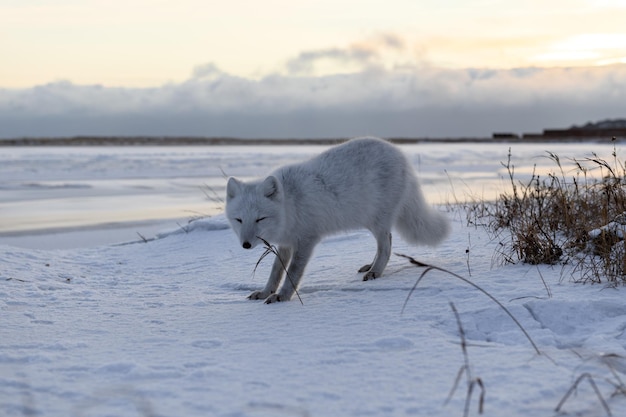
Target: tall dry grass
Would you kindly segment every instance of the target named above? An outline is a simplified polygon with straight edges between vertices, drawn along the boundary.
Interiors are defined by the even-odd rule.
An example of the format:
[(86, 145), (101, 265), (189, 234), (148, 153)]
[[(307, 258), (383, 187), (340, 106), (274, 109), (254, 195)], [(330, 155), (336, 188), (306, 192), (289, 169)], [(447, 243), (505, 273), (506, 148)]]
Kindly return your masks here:
[(534, 170), (529, 181), (521, 182), (516, 177), (510, 149), (506, 163), (502, 163), (507, 173), (510, 190), (499, 195), (495, 202), (488, 204), (482, 201), (466, 206), (467, 223), (483, 225), (501, 240), (497, 256), (502, 262), (523, 262), (533, 264), (573, 264), (574, 280), (582, 282), (626, 284), (626, 181), (626, 165), (617, 155), (614, 137), (612, 159), (608, 161), (594, 154), (590, 157), (570, 159), (567, 164), (574, 167), (566, 169), (559, 155), (549, 152), (545, 155), (553, 162), (553, 169), (542, 177)]

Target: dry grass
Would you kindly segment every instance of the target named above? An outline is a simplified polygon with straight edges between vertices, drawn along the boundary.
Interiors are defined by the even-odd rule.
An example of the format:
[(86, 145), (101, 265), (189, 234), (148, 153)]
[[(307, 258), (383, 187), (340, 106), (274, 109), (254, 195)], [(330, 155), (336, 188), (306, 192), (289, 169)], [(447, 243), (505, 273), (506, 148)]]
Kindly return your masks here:
[(626, 167), (618, 157), (614, 146), (611, 162), (607, 161), (594, 154), (590, 158), (570, 159), (573, 170), (566, 170), (558, 155), (548, 152), (547, 156), (554, 164), (554, 169), (543, 177), (533, 171), (530, 181), (523, 183), (515, 179), (515, 168), (511, 161), (510, 149), (507, 162), (501, 164), (506, 168), (511, 190), (501, 194), (492, 204), (478, 203), (467, 206), (467, 223), (483, 225), (497, 237), (508, 236), (501, 243), (497, 256), (501, 261), (514, 263), (520, 261), (532, 264), (574, 264), (574, 279), (581, 282), (620, 284), (626, 283), (626, 188)]
[(613, 416), (612, 415), (611, 411), (606, 401), (603, 397), (592, 375), (588, 373), (583, 373), (575, 381), (556, 407), (555, 411), (560, 413), (565, 403), (570, 396), (575, 392), (582, 381), (586, 379), (589, 383), (593, 389), (601, 404), (609, 417)]
[[(262, 261), (262, 260), (270, 254), (273, 254), (280, 263), (286, 277), (285, 279), (289, 280), (290, 283), (294, 289), (296, 295), (301, 304), (304, 305), (303, 301), (297, 289), (297, 287), (289, 274), (287, 264), (286, 266), (285, 261), (281, 258), (277, 248), (262, 237), (258, 236), (256, 237), (264, 243), (264, 253), (261, 255), (256, 264), (253, 271), (253, 275)], [(266, 304), (270, 303), (266, 300)]]
[(467, 350), (468, 345), (465, 336), (465, 331), (462, 325), (460, 316), (453, 302), (449, 302), (456, 320), (461, 341), (461, 345), (464, 361), (464, 363), (458, 371), (456, 379), (445, 403), (446, 404), (450, 401), (459, 384), (461, 378), (465, 373), (467, 381), (467, 386), (466, 399), (463, 416), (465, 417), (469, 416), (471, 401), (475, 387), (478, 386), (480, 390), (478, 408), (478, 413), (483, 415), (486, 390), (485, 385), (480, 377), (474, 377), (472, 373), (472, 369), (469, 358), (468, 349)]
[(421, 262), (410, 256), (399, 253), (395, 253), (395, 255), (408, 260), (414, 267), (425, 268), (420, 275), (411, 289), (408, 293), (403, 305), (401, 312), (403, 314), (411, 297), (420, 283), (430, 271), (439, 271), (449, 275), (471, 286), (486, 296), (500, 308), (505, 313), (506, 313), (522, 332), (538, 355), (542, 354), (538, 347), (527, 331), (509, 310), (497, 299), (487, 291), (477, 284), (468, 279), (461, 276), (444, 268), (433, 265), (431, 265)]

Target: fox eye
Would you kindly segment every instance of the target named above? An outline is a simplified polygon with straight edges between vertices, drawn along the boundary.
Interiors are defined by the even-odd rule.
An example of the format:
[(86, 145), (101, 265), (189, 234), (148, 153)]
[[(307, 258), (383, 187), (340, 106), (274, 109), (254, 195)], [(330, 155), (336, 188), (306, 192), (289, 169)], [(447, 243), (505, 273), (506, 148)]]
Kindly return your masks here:
[(256, 221), (256, 223), (258, 223), (263, 220), (267, 218), (268, 217), (260, 217), (262, 218), (258, 218)]
[(242, 219), (240, 218), (235, 218), (234, 221), (235, 219), (238, 223), (242, 223)]

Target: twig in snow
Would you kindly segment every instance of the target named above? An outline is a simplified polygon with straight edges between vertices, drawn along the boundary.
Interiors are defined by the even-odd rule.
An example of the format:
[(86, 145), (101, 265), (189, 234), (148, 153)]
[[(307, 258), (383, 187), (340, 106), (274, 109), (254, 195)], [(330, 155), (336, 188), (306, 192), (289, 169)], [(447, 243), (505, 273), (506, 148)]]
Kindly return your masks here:
[[(546, 291), (547, 292), (547, 299), (551, 299), (552, 297), (552, 293), (543, 276), (540, 271), (538, 265), (537, 267), (537, 271), (543, 284)], [(539, 299), (541, 300), (546, 299), (546, 297), (532, 296), (520, 296), (522, 297), (517, 297), (513, 298), (509, 301), (513, 301), (530, 298)]]
[(549, 299), (553, 298), (552, 297), (552, 293), (543, 276), (541, 272), (537, 266), (537, 270), (539, 274), (541, 280), (545, 288)]
[(29, 281), (17, 278), (11, 277), (7, 277), (5, 281), (13, 281), (11, 280), (22, 282), (29, 282)]
[(181, 230), (183, 230), (184, 233), (187, 234), (189, 233), (189, 227), (187, 226), (181, 225), (180, 222), (175, 223), (178, 225)]
[(577, 379), (564, 396), (556, 407), (555, 411), (560, 412), (561, 408), (569, 397), (577, 388), (581, 381), (586, 378), (589, 382), (596, 394), (599, 400), (606, 412), (609, 417), (613, 416), (608, 405), (602, 396), (591, 374), (587, 373), (582, 373)]
[(486, 390), (480, 377), (475, 378), (472, 376), (467, 347), (464, 329), (461, 322), (459, 314), (453, 302), (449, 302), (456, 319), (459, 331), (459, 335), (461, 339), (461, 344), (464, 360), (464, 365), (460, 368), (452, 388), (444, 404), (447, 404), (451, 399), (458, 386), (461, 377), (464, 372), (467, 377), (467, 391), (464, 412), (464, 417), (468, 417), (471, 398), (476, 384), (481, 390), (479, 401), (478, 410), (479, 414), (482, 414), (484, 409), (484, 402)]
[(470, 277), (472, 276), (470, 266), (470, 254), (471, 240), (471, 236), (468, 232), (468, 246), (466, 250), (466, 262), (468, 270), (468, 274)]
[(600, 356), (600, 360), (607, 366), (615, 379), (616, 381), (606, 380), (615, 387), (615, 391), (611, 396), (622, 395), (626, 395), (626, 386), (619, 376), (616, 370), (614, 365), (614, 361), (621, 360), (625, 358), (620, 355), (612, 353), (607, 353)]

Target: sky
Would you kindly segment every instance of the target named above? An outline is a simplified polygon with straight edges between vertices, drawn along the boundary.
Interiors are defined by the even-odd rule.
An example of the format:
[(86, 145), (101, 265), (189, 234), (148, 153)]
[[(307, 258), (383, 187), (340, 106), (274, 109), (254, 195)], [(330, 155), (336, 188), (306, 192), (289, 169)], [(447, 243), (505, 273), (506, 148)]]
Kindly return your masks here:
[(0, 137), (98, 135), (169, 135), (263, 137), (327, 137), (368, 135), (426, 137), (490, 136), (493, 131), (527, 132), (599, 120), (626, 116), (626, 0), (462, 0), (357, 0), (233, 0), (225, 1), (189, 0), (0, 0)]

